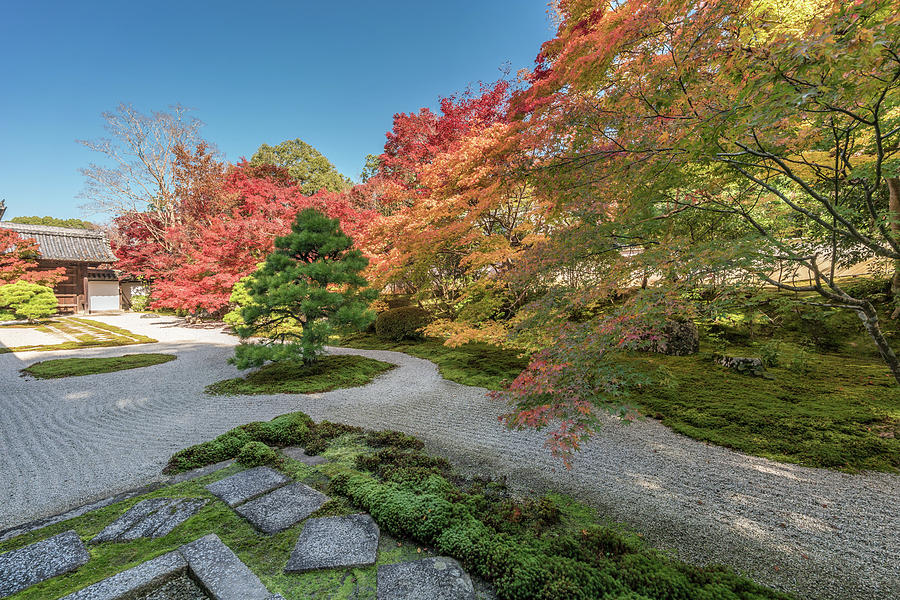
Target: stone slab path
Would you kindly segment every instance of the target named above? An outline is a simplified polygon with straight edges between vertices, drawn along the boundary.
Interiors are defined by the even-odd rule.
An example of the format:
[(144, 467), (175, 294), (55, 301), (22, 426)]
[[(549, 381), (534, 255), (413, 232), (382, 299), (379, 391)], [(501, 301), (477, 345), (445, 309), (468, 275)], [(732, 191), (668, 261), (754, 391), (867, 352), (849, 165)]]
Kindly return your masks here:
[[(215, 600), (284, 600), (280, 595), (270, 593), (255, 574), (214, 534), (209, 534), (168, 553), (148, 561), (66, 596), (62, 600), (130, 600), (138, 594), (163, 587), (188, 576), (199, 585), (203, 594), (200, 598), (211, 598)], [(197, 589), (187, 588), (189, 594)], [(168, 599), (174, 596), (160, 596)]]
[(90, 556), (83, 543), (75, 531), (68, 531), (36, 543), (0, 555), (0, 598), (6, 598), (37, 583), (74, 570), (88, 562)]
[[(172, 452), (209, 439), (238, 425), (301, 409), (312, 417), (374, 428), (397, 429), (424, 439), (431, 451), (444, 455), (465, 471), (508, 476), (510, 483), (538, 491), (555, 488), (597, 507), (606, 518), (631, 523), (651, 544), (677, 550), (682, 558), (698, 563), (723, 562), (749, 574), (758, 581), (817, 600), (900, 598), (900, 578), (895, 561), (900, 552), (899, 476), (890, 474), (852, 475), (785, 464), (749, 456), (680, 436), (653, 420), (624, 425), (609, 420), (602, 434), (586, 444), (570, 472), (547, 453), (540, 434), (507, 431), (496, 422), (505, 407), (484, 397), (485, 391), (443, 380), (432, 363), (395, 352), (334, 350), (364, 355), (400, 365), (367, 386), (321, 394), (226, 397), (203, 395), (205, 385), (239, 374), (227, 361), (237, 340), (217, 330), (184, 326), (181, 320), (130, 315), (91, 317), (160, 340), (157, 344), (89, 350), (0, 354), (0, 530), (156, 480)], [(68, 379), (25, 381), (18, 370), (36, 361), (69, 356), (113, 356), (137, 352), (176, 353), (177, 361), (142, 369)]]
[(380, 531), (374, 520), (368, 514), (357, 514), (343, 517), (327, 517), (311, 519), (306, 522), (285, 568), (285, 573), (299, 573), (319, 569), (360, 567), (375, 564), (380, 535)]
[(457, 561), (442, 556), (413, 561), (380, 566), (377, 571), (377, 600), (474, 600), (475, 596), (474, 588), (471, 580)]
[(224, 501), (262, 533), (273, 534), (284, 530), (307, 518), (329, 500), (327, 496), (301, 483), (292, 483), (290, 478), (270, 468), (262, 466), (240, 472), (208, 485), (205, 488)]
[(193, 515), (206, 504), (206, 500), (194, 498), (152, 498), (137, 503), (118, 519), (102, 530), (98, 535), (90, 540), (94, 544), (108, 541), (121, 542), (133, 540), (140, 538), (157, 538), (165, 536)]

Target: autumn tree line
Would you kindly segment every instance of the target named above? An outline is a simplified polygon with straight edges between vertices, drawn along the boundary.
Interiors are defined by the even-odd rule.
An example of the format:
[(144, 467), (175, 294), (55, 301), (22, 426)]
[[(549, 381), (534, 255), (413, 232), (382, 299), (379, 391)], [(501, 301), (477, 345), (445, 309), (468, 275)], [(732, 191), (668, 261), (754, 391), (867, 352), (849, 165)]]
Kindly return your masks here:
[(228, 165), (200, 134), (200, 124), (181, 108), (145, 115), (126, 105), (106, 115), (110, 138), (85, 144), (106, 159), (85, 169), (88, 199), (113, 213), (114, 246), (123, 269), (152, 283), (152, 306), (220, 316), (229, 309), (235, 284), (255, 271), (301, 209), (313, 208), (336, 220), (370, 262), (364, 275), (374, 289), (408, 295), (436, 317), (426, 330), (455, 344), (483, 340), (535, 350), (533, 362), (502, 396), (515, 405), (506, 422), (512, 426), (554, 426), (550, 441), (563, 452), (572, 449), (597, 426), (597, 411), (613, 403), (628, 379), (608, 357), (617, 350), (651, 344), (668, 321), (705, 319), (762, 285), (796, 293), (799, 302), (855, 312), (892, 375), (900, 382), (900, 364), (871, 298), (849, 292), (837, 274), (842, 267), (873, 258), (895, 266), (894, 299), (900, 298), (900, 16), (896, 1), (673, 0), (667, 2), (560, 0), (556, 3), (557, 33), (538, 50), (534, 69), (442, 99), (438, 109), (396, 114), (381, 154), (369, 156), (358, 183), (341, 175), (325, 157), (299, 139), (261, 148), (250, 160)]

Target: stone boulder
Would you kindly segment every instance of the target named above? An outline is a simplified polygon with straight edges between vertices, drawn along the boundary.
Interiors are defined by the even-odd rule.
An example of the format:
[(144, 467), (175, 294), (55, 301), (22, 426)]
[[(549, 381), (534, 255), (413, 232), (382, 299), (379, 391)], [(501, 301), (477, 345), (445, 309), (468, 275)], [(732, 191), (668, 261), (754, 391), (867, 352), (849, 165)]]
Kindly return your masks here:
[(760, 377), (765, 377), (765, 367), (761, 358), (749, 357), (738, 357), (721, 355), (715, 358), (716, 363), (745, 375)]
[(699, 331), (697, 325), (691, 321), (668, 321), (663, 328), (660, 339), (654, 341), (648, 351), (675, 356), (682, 356), (696, 354), (699, 350)]

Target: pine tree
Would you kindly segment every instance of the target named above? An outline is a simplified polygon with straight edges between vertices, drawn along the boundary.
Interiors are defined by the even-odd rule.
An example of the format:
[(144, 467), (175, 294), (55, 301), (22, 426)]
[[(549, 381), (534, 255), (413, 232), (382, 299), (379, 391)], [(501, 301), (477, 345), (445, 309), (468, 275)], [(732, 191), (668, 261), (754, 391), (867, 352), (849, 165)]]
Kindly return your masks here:
[(368, 266), (368, 261), (359, 250), (352, 249), (353, 240), (341, 231), (338, 219), (330, 219), (316, 209), (305, 209), (296, 215), (290, 235), (276, 238), (274, 251), (246, 283), (251, 301), (240, 310), (244, 324), (234, 328), (242, 340), (255, 336), (266, 335), (265, 341), (254, 343), (243, 342), (237, 347), (232, 363), (241, 368), (260, 366), (267, 361), (292, 361), (314, 362), (323, 351), (325, 343), (335, 327), (344, 326), (365, 327), (374, 320), (374, 313), (367, 308), (378, 292), (366, 288), (368, 282), (359, 273)]

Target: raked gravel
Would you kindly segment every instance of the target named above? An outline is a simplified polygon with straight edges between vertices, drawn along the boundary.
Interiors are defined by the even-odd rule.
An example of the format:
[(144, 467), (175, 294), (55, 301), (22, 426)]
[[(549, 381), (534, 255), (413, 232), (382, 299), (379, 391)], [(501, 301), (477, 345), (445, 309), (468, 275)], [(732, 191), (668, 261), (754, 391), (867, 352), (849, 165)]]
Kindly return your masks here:
[[(466, 472), (507, 476), (511, 484), (525, 491), (563, 490), (595, 507), (608, 519), (628, 523), (653, 545), (674, 550), (683, 559), (701, 564), (716, 562), (729, 564), (760, 582), (807, 598), (835, 600), (900, 598), (900, 475), (870, 473), (852, 475), (779, 463), (688, 439), (651, 420), (624, 425), (611, 419), (597, 437), (583, 447), (570, 472), (549, 455), (538, 432), (509, 432), (496, 421), (504, 406), (485, 397), (485, 390), (445, 381), (431, 362), (394, 352), (333, 349), (335, 353), (364, 355), (400, 365), (367, 386), (319, 394), (230, 397), (204, 395), (204, 386), (239, 373), (227, 363), (236, 339), (217, 329), (193, 328), (172, 317), (143, 318), (127, 314), (94, 318), (161, 340), (156, 344), (86, 350), (0, 355), (0, 530), (156, 480), (170, 455), (183, 447), (206, 440), (238, 425), (300, 409), (314, 417), (374, 428), (394, 428), (423, 438), (433, 452), (445, 455)], [(138, 352), (174, 352), (179, 360), (146, 368), (67, 379), (27, 380), (18, 371), (36, 361), (69, 356), (114, 356)]]

